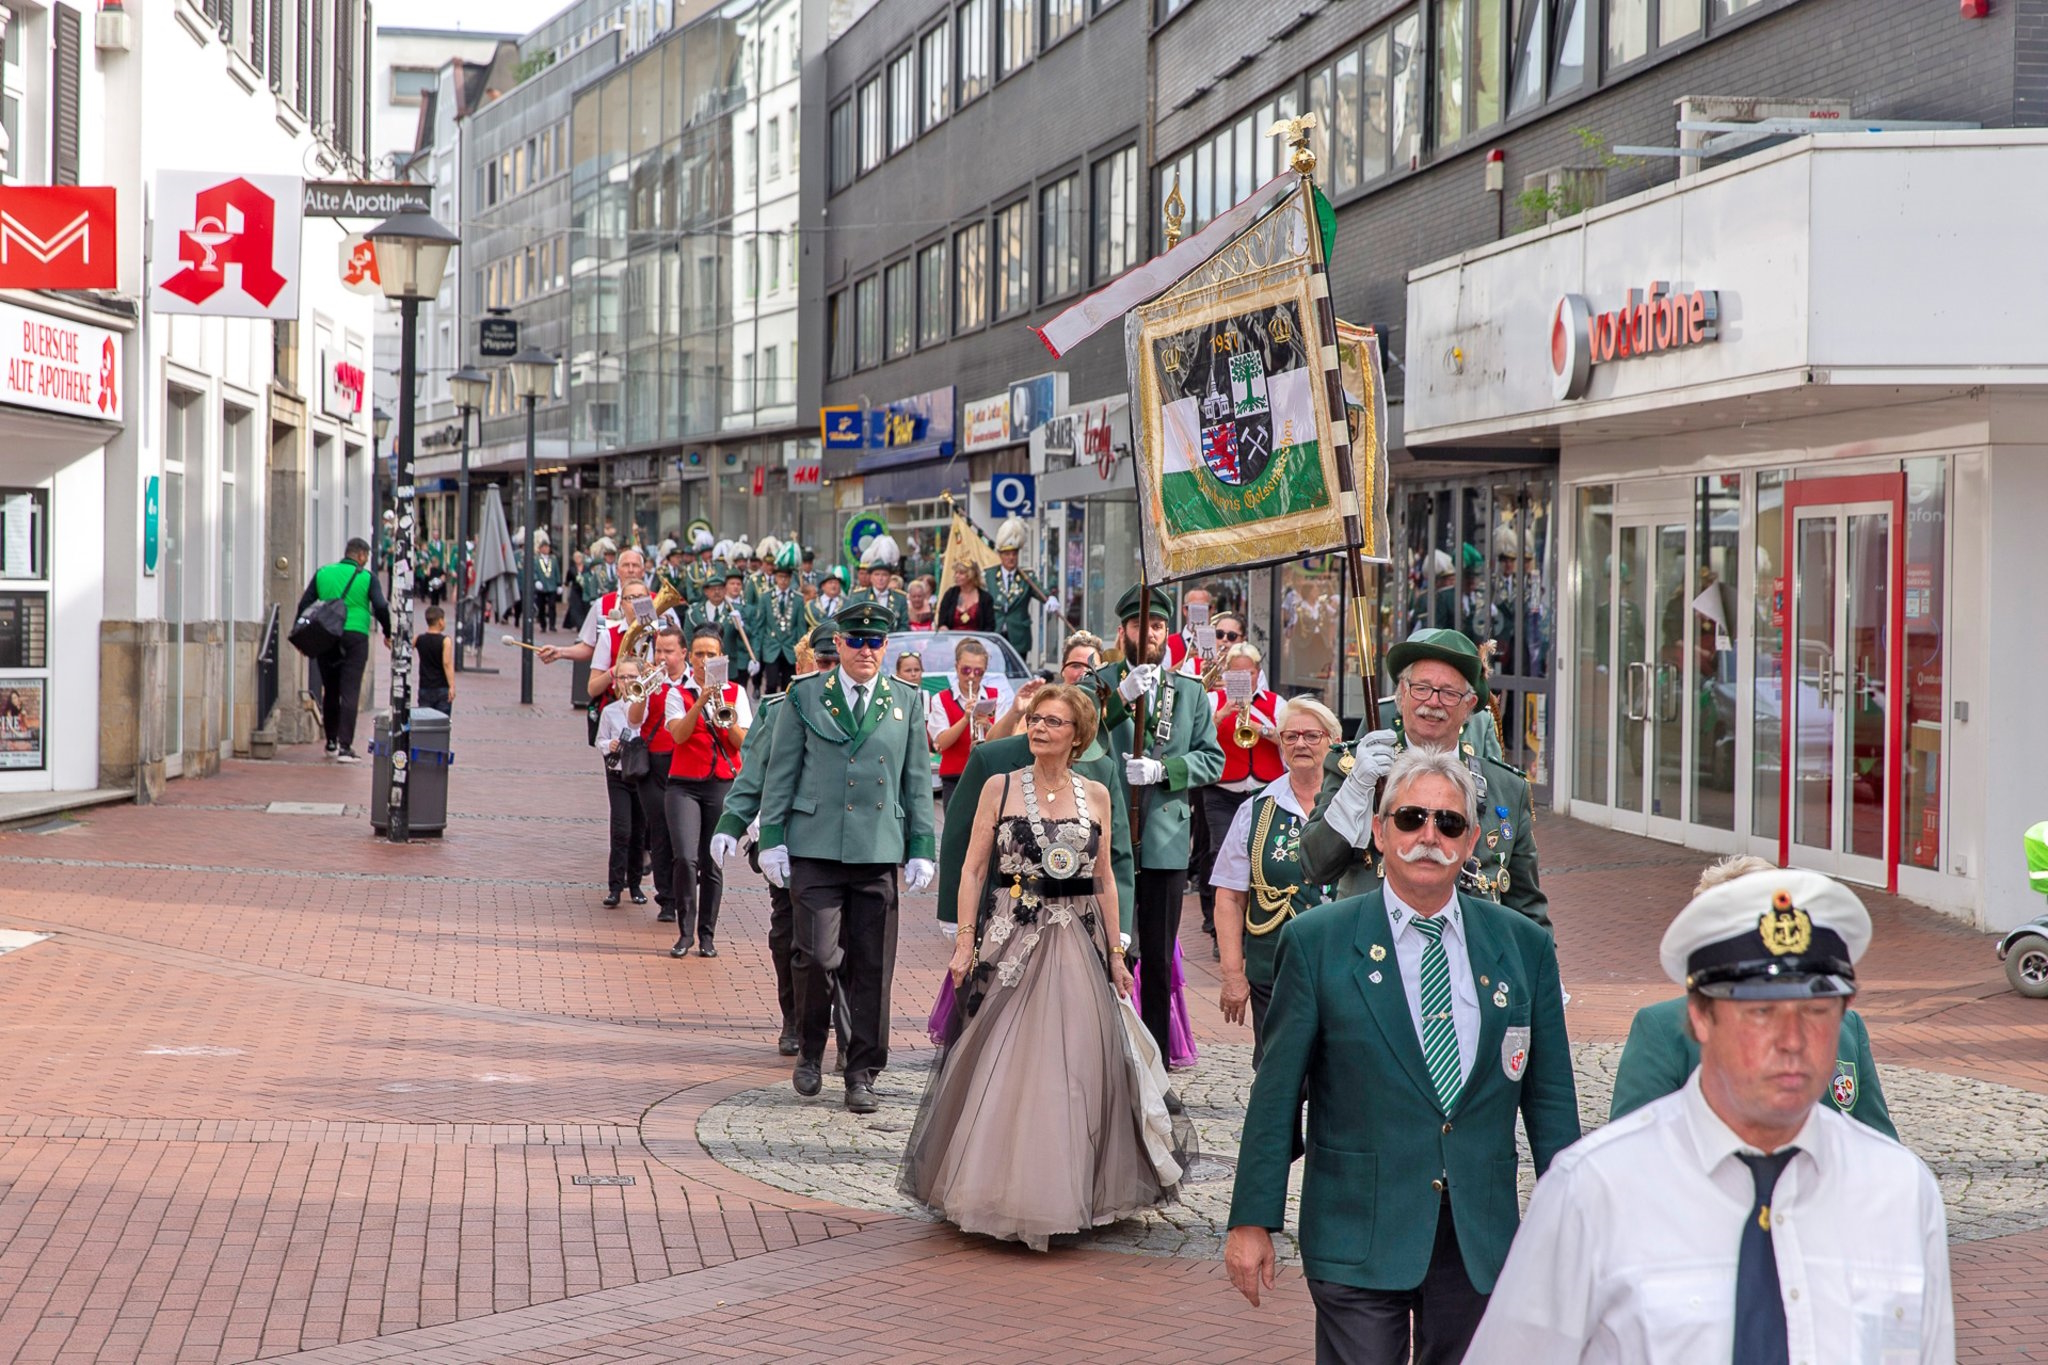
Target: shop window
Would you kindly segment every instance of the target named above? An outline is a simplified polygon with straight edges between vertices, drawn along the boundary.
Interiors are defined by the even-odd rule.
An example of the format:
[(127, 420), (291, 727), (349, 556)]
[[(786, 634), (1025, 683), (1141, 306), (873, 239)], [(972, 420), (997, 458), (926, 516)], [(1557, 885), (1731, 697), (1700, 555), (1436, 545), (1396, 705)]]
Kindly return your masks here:
[(1944, 456), (1905, 460), (1907, 516), (1903, 617), (1905, 638), (1903, 691), (1905, 699), (1902, 810), (1900, 863), (1938, 871), (1942, 846), (1942, 764), (1946, 733), (1946, 502), (1948, 461)]
[(1609, 598), (1614, 549), (1614, 493), (1611, 485), (1594, 485), (1577, 489), (1576, 562), (1575, 566), (1577, 627), (1574, 660), (1574, 713), (1573, 798), (1602, 806), (1608, 804), (1610, 718), (1613, 693), (1613, 624), (1615, 613)]
[(1740, 711), (1737, 684), (1737, 637), (1745, 625), (1739, 609), (1740, 475), (1728, 474), (1702, 477), (1695, 484), (1693, 531), (1695, 566), (1688, 587), (1693, 593), (1686, 616), (1685, 639), (1692, 657), (1689, 678), (1694, 700), (1690, 818), (1697, 825), (1728, 831), (1735, 830), (1736, 751)]
[(1752, 721), (1752, 835), (1777, 841), (1781, 823), (1780, 784), (1782, 765), (1780, 726), (1783, 681), (1782, 650), (1788, 601), (1788, 581), (1779, 571), (1784, 545), (1784, 472), (1764, 470), (1756, 476), (1754, 573), (1756, 586), (1751, 616), (1754, 651), (1754, 695)]
[(0, 579), (40, 580), (49, 577), (47, 552), (49, 513), (48, 493), (44, 490), (0, 489)]
[(996, 317), (1000, 319), (1023, 312), (1030, 304), (1030, 277), (1028, 256), (1029, 204), (1028, 200), (1019, 200), (997, 211), (995, 218), (995, 281), (997, 292)]
[(990, 44), (989, 7), (993, 0), (967, 0), (956, 9), (955, 33), (957, 38), (958, 104), (963, 105), (987, 92), (990, 84)]

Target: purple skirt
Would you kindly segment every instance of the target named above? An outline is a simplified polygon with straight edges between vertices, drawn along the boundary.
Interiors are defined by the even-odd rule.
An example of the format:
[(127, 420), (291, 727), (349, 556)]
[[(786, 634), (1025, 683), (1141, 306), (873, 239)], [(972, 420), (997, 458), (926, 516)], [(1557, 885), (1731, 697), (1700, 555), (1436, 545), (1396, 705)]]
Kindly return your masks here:
[[(1167, 1061), (1168, 1069), (1182, 1069), (1194, 1066), (1199, 1060), (1199, 1052), (1194, 1039), (1185, 1001), (1185, 986), (1181, 948), (1176, 942), (1171, 970), (1169, 1037), (1169, 1054)], [(1132, 969), (1134, 998), (1139, 998), (1143, 966), (1142, 960)]]

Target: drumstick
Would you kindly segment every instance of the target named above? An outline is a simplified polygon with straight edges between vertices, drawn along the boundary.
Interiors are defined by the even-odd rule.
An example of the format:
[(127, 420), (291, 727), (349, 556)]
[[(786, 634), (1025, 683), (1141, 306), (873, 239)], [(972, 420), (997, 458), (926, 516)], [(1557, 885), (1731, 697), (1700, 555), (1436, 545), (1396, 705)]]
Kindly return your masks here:
[(542, 650), (542, 646), (524, 644), (517, 636), (509, 634), (503, 634), (500, 642), (506, 645), (529, 650), (538, 653)]

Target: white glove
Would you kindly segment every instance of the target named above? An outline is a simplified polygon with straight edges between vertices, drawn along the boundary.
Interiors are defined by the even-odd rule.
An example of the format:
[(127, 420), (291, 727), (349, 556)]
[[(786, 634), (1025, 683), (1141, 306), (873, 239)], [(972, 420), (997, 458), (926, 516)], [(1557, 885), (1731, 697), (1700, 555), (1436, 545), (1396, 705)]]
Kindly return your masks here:
[(747, 671), (750, 677), (757, 676), (761, 671), (761, 665), (757, 659), (750, 659)]
[(1390, 772), (1396, 758), (1398, 737), (1392, 730), (1379, 730), (1363, 736), (1353, 750), (1354, 766), (1332, 799), (1323, 817), (1326, 823), (1356, 848), (1365, 849), (1371, 841), (1371, 821), (1377, 784)]
[(903, 866), (903, 881), (905, 890), (914, 893), (920, 893), (929, 888), (935, 878), (936, 870), (934, 863), (929, 860), (921, 858), (911, 858)]
[(1060, 600), (1056, 597), (1048, 596), (1044, 602), (1044, 610), (1047, 615), (1054, 616), (1063, 614)]
[(1157, 784), (1165, 780), (1166, 772), (1164, 764), (1158, 760), (1147, 757), (1136, 757), (1126, 754), (1126, 775), (1128, 784), (1135, 787)]
[(763, 874), (772, 885), (779, 888), (787, 886), (790, 874), (790, 857), (786, 844), (760, 851), (759, 860)]
[(715, 865), (722, 865), (737, 853), (739, 848), (738, 840), (731, 835), (720, 833), (713, 835), (709, 848), (710, 858)]
[(1152, 664), (1141, 664), (1130, 668), (1117, 690), (1124, 701), (1133, 703), (1143, 696), (1149, 694), (1156, 685), (1160, 676), (1160, 666)]

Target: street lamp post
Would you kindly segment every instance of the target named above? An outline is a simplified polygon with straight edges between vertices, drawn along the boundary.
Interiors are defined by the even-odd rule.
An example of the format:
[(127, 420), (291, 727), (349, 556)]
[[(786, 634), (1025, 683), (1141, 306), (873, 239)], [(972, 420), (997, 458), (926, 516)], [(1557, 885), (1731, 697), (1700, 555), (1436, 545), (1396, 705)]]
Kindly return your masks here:
[(460, 238), (424, 212), (404, 212), (389, 218), (365, 235), (376, 251), (380, 285), (387, 298), (401, 305), (401, 349), (393, 494), (396, 514), (392, 576), (392, 698), (389, 740), (391, 784), (387, 800), (387, 836), (392, 843), (409, 842), (412, 675), (412, 618), (416, 524), (414, 477), (417, 315), (420, 302), (437, 292), (450, 255)]
[(488, 396), (490, 381), (488, 375), (466, 365), (449, 378), (450, 393), (458, 408), (461, 431), (461, 458), (458, 483), (457, 534), (457, 614), (455, 662), (458, 671), (464, 670), (469, 623), (466, 611), (469, 567), (470, 439), (470, 422), (472, 414), (479, 412)]
[(527, 420), (524, 471), (524, 520), (527, 547), (521, 557), (521, 613), (522, 641), (527, 647), (521, 650), (521, 704), (533, 703), (533, 676), (534, 564), (537, 542), (535, 475), (536, 445), (536, 410), (539, 399), (552, 396), (556, 363), (554, 356), (530, 346), (510, 359), (508, 366), (514, 395), (524, 400)]

